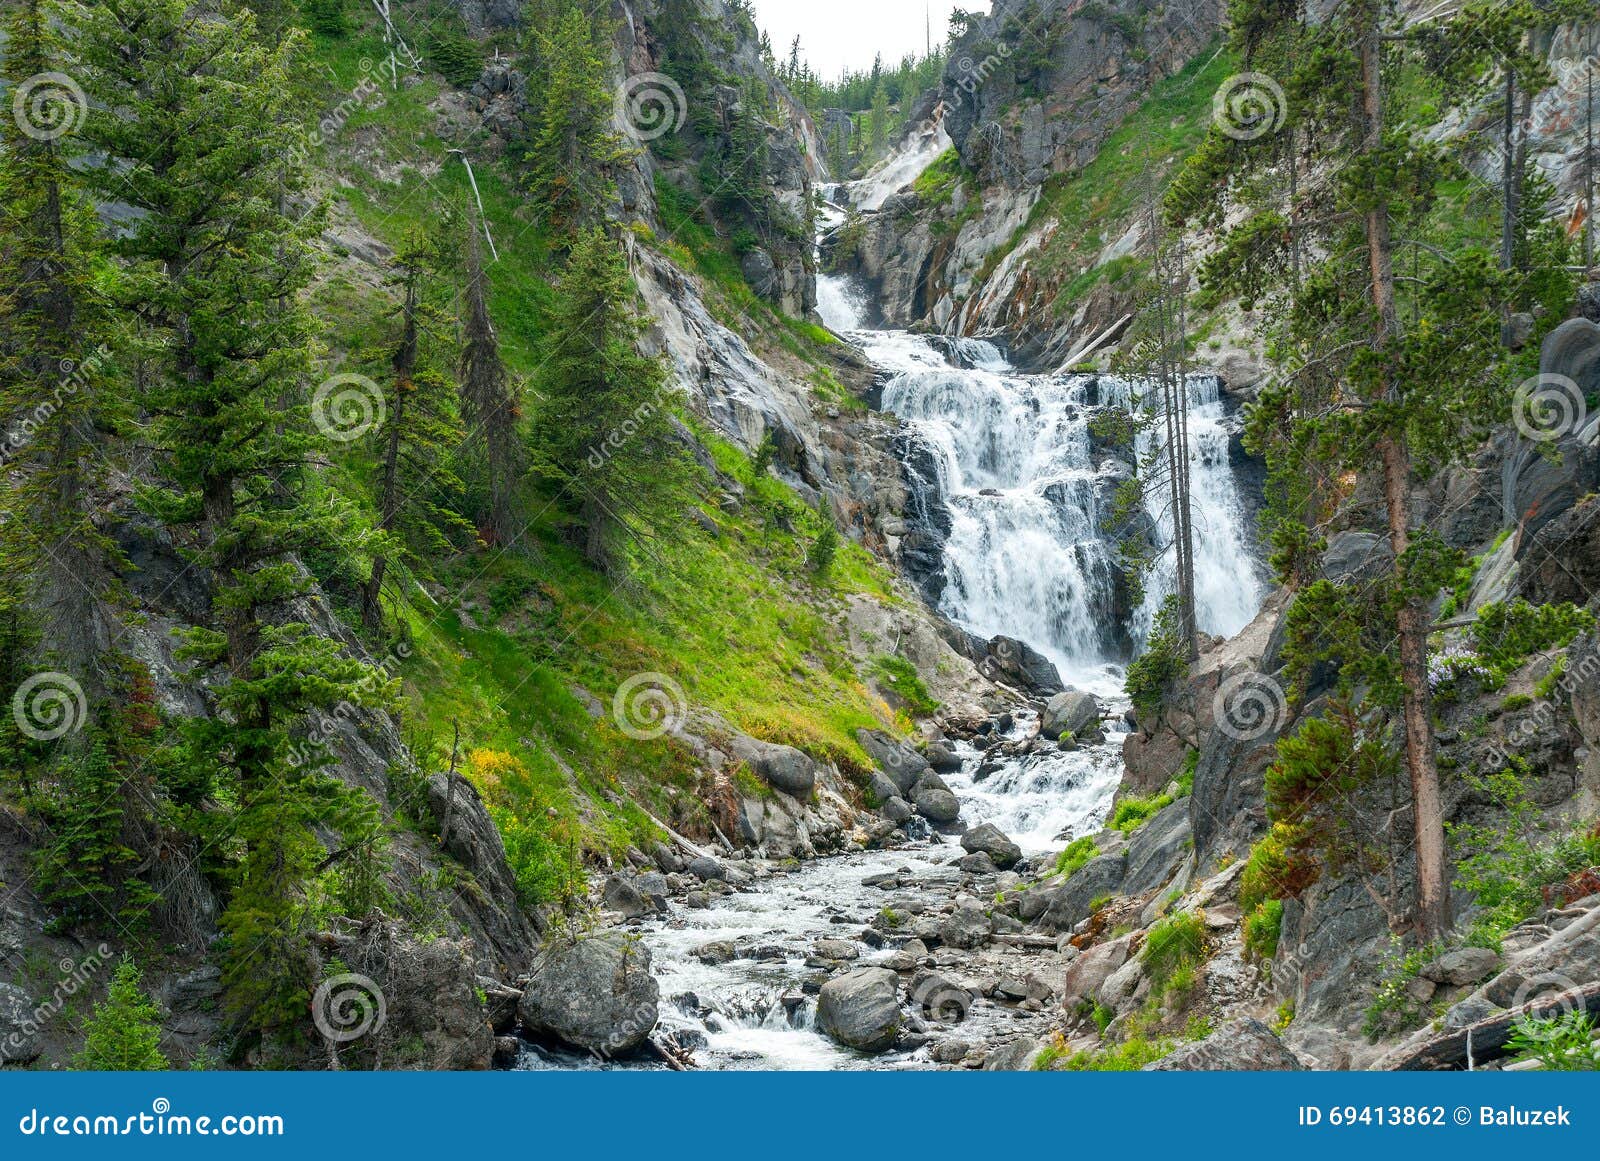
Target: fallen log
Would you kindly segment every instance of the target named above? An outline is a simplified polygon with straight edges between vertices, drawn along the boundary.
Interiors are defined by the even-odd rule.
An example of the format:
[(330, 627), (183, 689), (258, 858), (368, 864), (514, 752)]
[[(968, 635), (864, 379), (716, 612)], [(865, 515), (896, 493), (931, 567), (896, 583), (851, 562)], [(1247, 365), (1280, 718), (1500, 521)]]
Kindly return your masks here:
[(1547, 995), (1464, 1028), (1434, 1038), (1410, 1049), (1398, 1059), (1385, 1059), (1378, 1067), (1394, 1071), (1465, 1070), (1470, 1061), (1476, 1066), (1508, 1056), (1506, 1047), (1516, 1023), (1527, 1017), (1546, 1018), (1561, 1016), (1581, 1008), (1600, 1018), (1600, 981), (1562, 992)]

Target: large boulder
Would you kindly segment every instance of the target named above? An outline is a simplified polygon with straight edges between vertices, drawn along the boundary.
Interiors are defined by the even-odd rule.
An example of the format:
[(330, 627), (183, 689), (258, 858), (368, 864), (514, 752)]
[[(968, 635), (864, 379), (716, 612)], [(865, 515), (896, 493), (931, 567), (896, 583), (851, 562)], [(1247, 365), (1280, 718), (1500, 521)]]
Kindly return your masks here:
[(735, 757), (745, 762), (760, 779), (773, 788), (800, 800), (806, 800), (812, 795), (816, 782), (816, 763), (810, 756), (795, 748), (741, 736), (730, 745)]
[(948, 946), (965, 950), (975, 949), (986, 945), (991, 939), (993, 923), (980, 906), (974, 904), (957, 908), (939, 924), (939, 938)]
[(917, 812), (929, 821), (937, 825), (955, 823), (959, 817), (959, 802), (955, 795), (940, 781), (923, 780), (918, 783), (912, 793), (912, 804)]
[(997, 636), (987, 641), (986, 656), (979, 667), (992, 678), (1018, 685), (1026, 691), (1041, 696), (1050, 697), (1063, 691), (1064, 687), (1056, 666), (1047, 658), (1023, 641), (1005, 636)]
[(1201, 1041), (1183, 1045), (1171, 1054), (1145, 1067), (1147, 1071), (1301, 1071), (1305, 1067), (1265, 1024), (1252, 1018), (1243, 1018), (1227, 1024)]
[(1097, 698), (1092, 694), (1075, 690), (1067, 690), (1051, 698), (1041, 718), (1040, 731), (1047, 739), (1058, 740), (1064, 736), (1082, 734), (1098, 725), (1103, 715), (1102, 708)]
[[(1531, 400), (1519, 398), (1516, 404), (1519, 433), (1538, 435), (1540, 439), (1520, 438), (1516, 432), (1504, 437), (1509, 443), (1503, 458), (1502, 489), (1507, 521), (1518, 525), (1520, 533), (1519, 558), (1526, 555), (1534, 537), (1551, 522), (1568, 512), (1600, 482), (1600, 457), (1594, 445), (1598, 419), (1587, 415), (1584, 401), (1600, 391), (1600, 326), (1585, 319), (1572, 319), (1557, 327), (1543, 342), (1539, 377)], [(1534, 409), (1539, 402), (1549, 403), (1548, 416), (1540, 416)]]
[(818, 999), (817, 1020), (818, 1029), (842, 1045), (865, 1052), (882, 1052), (893, 1046), (900, 1027), (901, 1014), (898, 999), (898, 977), (890, 969), (873, 967), (855, 970), (830, 980), (822, 986)]
[(43, 1032), (35, 1017), (35, 1006), (27, 994), (12, 984), (0, 983), (0, 1064), (18, 1065), (31, 1063), (40, 1056), (43, 1046)]
[(984, 823), (965, 832), (961, 839), (962, 848), (970, 853), (985, 853), (996, 867), (1007, 870), (1023, 858), (1021, 848), (992, 823)]
[(1134, 934), (1130, 933), (1110, 941), (1093, 946), (1069, 963), (1063, 977), (1062, 989), (1063, 1003), (1069, 1010), (1076, 1008), (1080, 1001), (1094, 998), (1110, 977), (1128, 961)]
[(524, 1028), (533, 1035), (551, 1038), (578, 1049), (607, 1057), (626, 1055), (643, 1046), (658, 1021), (659, 985), (652, 973), (650, 948), (636, 938), (616, 930), (582, 937), (575, 942), (556, 941), (539, 956), (518, 1009)]
[(907, 794), (932, 769), (927, 760), (913, 748), (880, 731), (862, 729), (857, 731), (857, 739), (879, 769), (895, 786), (902, 795)]

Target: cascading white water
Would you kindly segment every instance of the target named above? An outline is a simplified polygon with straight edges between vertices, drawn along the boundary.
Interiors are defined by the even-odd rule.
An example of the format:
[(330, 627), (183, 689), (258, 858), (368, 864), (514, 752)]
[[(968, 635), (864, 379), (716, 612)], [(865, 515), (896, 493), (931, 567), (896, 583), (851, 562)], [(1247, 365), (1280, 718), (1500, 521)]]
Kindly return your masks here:
[[(851, 335), (891, 378), (884, 389), (883, 408), (909, 421), (936, 457), (939, 490), (949, 510), (951, 529), (944, 547), (944, 612), (982, 638), (1001, 634), (1022, 639), (1052, 659), (1068, 683), (1109, 696), (1121, 692), (1112, 643), (1122, 629), (1137, 642), (1147, 634), (1161, 602), (1174, 586), (1171, 554), (1163, 555), (1147, 582), (1145, 601), (1120, 628), (1106, 624), (1116, 603), (1117, 549), (1102, 530), (1102, 519), (1118, 478), (1096, 469), (1089, 423), (1097, 405), (1137, 411), (1140, 393), (1134, 384), (1106, 376), (1032, 376), (1016, 374), (993, 344), (967, 338), (953, 344), (958, 367), (928, 338), (900, 332), (861, 331), (845, 280), (827, 277), (819, 297), (828, 325)], [(1203, 631), (1227, 636), (1247, 625), (1259, 606), (1260, 587), (1246, 542), (1244, 513), (1229, 457), (1224, 411), (1215, 377), (1196, 376), (1189, 379), (1191, 468), (1196, 552), (1197, 615)], [(1158, 489), (1145, 495), (1146, 510), (1163, 543), (1171, 542), (1172, 512)], [(1142, 431), (1136, 450), (1141, 463), (1158, 444), (1154, 425)]]

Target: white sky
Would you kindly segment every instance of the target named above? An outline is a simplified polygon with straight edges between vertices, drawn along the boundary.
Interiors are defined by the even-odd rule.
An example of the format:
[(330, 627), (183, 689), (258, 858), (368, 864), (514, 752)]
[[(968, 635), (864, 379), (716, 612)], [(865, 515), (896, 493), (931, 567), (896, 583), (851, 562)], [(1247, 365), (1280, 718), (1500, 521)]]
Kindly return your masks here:
[(881, 51), (886, 62), (897, 63), (905, 54), (925, 52), (929, 17), (935, 45), (947, 37), (949, 15), (955, 8), (988, 12), (989, 0), (753, 0), (760, 26), (769, 33), (775, 55), (785, 60), (794, 35), (801, 35), (804, 55), (820, 75), (831, 80), (845, 68), (869, 69), (876, 53)]

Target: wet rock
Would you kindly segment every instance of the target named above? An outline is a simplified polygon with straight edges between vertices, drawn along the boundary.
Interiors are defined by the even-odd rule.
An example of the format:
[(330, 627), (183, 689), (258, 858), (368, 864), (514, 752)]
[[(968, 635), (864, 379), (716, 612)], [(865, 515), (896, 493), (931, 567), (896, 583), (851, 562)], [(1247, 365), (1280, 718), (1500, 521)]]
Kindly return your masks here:
[(973, 1045), (965, 1041), (951, 1039), (942, 1041), (934, 1045), (930, 1052), (930, 1057), (935, 1063), (948, 1064), (959, 1064), (973, 1049)]
[(710, 965), (719, 965), (727, 963), (737, 957), (734, 945), (731, 941), (720, 940), (710, 942), (694, 948), (690, 953), (692, 957), (701, 962)]
[(885, 818), (897, 825), (902, 825), (914, 818), (915, 812), (909, 803), (899, 796), (893, 796), (884, 803), (881, 812)]
[(960, 759), (949, 746), (941, 742), (934, 742), (929, 744), (926, 750), (926, 758), (934, 770), (943, 773), (952, 773), (957, 772), (961, 769), (962, 763)]
[(966, 832), (961, 839), (962, 849), (972, 853), (986, 854), (995, 866), (1002, 869), (1009, 869), (1022, 859), (1022, 849), (993, 824), (985, 823)]
[(492, 1068), (499, 1070), (510, 1070), (515, 1068), (520, 1056), (520, 1043), (516, 1037), (507, 1035), (495, 1037), (492, 1059)]
[(1103, 715), (1102, 707), (1095, 695), (1075, 690), (1067, 690), (1051, 698), (1041, 718), (1040, 731), (1045, 737), (1053, 741), (1061, 739), (1065, 735), (1081, 735), (1098, 725)]
[(561, 940), (546, 948), (537, 961), (518, 1010), (524, 1026), (532, 1034), (551, 1037), (580, 1050), (611, 1056), (627, 1055), (642, 1046), (658, 1021), (659, 986), (651, 971), (651, 951), (642, 941), (614, 931), (587, 936), (571, 943)]
[(1166, 1057), (1145, 1067), (1146, 1071), (1302, 1071), (1304, 1066), (1267, 1026), (1255, 1019), (1245, 1018), (1226, 1025), (1199, 1042), (1184, 1045)]
[(957, 866), (964, 872), (975, 875), (990, 875), (996, 873), (996, 867), (988, 854), (980, 851), (969, 855), (959, 860)]
[(825, 938), (817, 941), (813, 946), (813, 953), (822, 959), (836, 961), (852, 961), (859, 958), (860, 950), (855, 944), (844, 940)]
[(967, 906), (958, 908), (939, 925), (940, 938), (948, 946), (961, 949), (973, 949), (984, 946), (990, 940), (992, 929), (990, 918), (977, 906)]
[(692, 859), (687, 866), (687, 871), (702, 881), (723, 880), (727, 879), (727, 872), (723, 865), (710, 857), (702, 856)]
[(1025, 691), (1049, 698), (1063, 691), (1063, 685), (1055, 665), (1025, 642), (1004, 636), (996, 636), (987, 643), (987, 655), (980, 667), (984, 672), (1021, 686)]
[(945, 824), (957, 821), (960, 811), (959, 801), (937, 775), (930, 774), (919, 782), (912, 793), (912, 802), (917, 812), (934, 824)]
[(898, 982), (895, 973), (884, 968), (860, 968), (828, 981), (820, 990), (817, 1011), (818, 1029), (842, 1045), (865, 1052), (881, 1052), (893, 1047), (900, 1028), (901, 1014), (898, 1001)]

